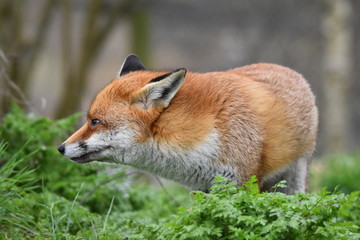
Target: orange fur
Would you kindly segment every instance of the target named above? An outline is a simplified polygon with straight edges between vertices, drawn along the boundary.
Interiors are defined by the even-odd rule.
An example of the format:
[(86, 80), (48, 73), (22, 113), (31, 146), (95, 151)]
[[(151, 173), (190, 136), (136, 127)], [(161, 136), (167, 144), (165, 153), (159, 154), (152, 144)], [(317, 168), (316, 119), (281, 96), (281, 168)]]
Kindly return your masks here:
[(256, 68), (248, 66), (236, 69), (231, 71), (239, 74), (246, 75), (256, 86), (249, 86), (248, 91), (252, 97), (253, 106), (261, 120), (264, 136), (264, 140), (262, 158), (263, 164), (262, 175), (266, 175), (276, 170), (280, 169), (287, 164), (293, 159), (299, 158), (307, 149), (313, 149), (315, 144), (317, 132), (317, 120), (318, 122), (317, 110), (314, 104), (314, 97), (307, 83), (301, 75), (287, 68), (275, 65), (267, 64), (258, 64)]

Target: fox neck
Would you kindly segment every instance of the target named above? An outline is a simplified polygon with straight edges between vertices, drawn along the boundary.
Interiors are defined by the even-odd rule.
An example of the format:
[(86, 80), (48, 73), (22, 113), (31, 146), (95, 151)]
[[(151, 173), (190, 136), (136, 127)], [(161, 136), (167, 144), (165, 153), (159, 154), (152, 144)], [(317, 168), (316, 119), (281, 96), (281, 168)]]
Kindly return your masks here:
[(130, 149), (128, 149), (120, 154), (117, 158), (117, 162), (135, 167), (174, 181), (179, 183), (193, 190), (209, 191), (215, 176), (220, 175), (226, 177), (232, 181), (236, 181), (236, 175), (234, 169), (223, 165), (219, 165), (216, 160), (219, 154), (219, 138), (217, 132), (211, 132), (203, 143), (192, 149), (185, 150), (180, 148), (164, 146), (153, 140), (143, 143), (135, 145)]

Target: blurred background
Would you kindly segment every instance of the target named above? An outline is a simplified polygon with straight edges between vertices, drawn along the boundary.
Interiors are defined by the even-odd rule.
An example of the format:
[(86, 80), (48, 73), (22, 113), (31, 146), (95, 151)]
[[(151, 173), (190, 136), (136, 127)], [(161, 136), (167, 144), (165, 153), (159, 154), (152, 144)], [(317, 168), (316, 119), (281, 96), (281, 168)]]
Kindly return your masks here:
[(112, 80), (128, 53), (136, 53), (148, 68), (159, 70), (171, 70), (182, 67), (194, 72), (219, 71), (254, 63), (263, 62), (277, 63), (291, 68), (301, 73), (309, 82), (316, 96), (320, 114), (320, 128), (316, 156), (356, 152), (360, 144), (360, 82), (357, 78), (360, 74), (359, 62), (360, 56), (360, 14), (360, 1), (352, 0), (329, 0), (313, 1), (277, 0), (271, 1), (229, 0), (225, 1), (209, 0), (73, 0), (0, 0), (0, 116), (5, 116), (11, 102), (16, 101), (28, 111), (55, 119), (65, 117), (76, 112), (86, 112), (89, 104), (98, 91)]

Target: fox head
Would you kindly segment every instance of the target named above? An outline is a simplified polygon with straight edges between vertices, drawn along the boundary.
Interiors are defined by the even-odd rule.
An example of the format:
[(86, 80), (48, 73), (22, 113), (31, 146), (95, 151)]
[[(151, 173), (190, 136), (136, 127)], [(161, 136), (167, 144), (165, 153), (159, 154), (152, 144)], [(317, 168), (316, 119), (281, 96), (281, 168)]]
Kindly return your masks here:
[(147, 71), (144, 66), (136, 55), (129, 55), (125, 60), (113, 81), (101, 91), (98, 94), (90, 106), (85, 124), (57, 148), (60, 153), (78, 163), (84, 163), (96, 160), (100, 161), (119, 162), (126, 164), (131, 164), (134, 146), (149, 140), (152, 134), (151, 126), (165, 109), (167, 108), (182, 85), (186, 74), (186, 69), (179, 69), (172, 72), (157, 72)]

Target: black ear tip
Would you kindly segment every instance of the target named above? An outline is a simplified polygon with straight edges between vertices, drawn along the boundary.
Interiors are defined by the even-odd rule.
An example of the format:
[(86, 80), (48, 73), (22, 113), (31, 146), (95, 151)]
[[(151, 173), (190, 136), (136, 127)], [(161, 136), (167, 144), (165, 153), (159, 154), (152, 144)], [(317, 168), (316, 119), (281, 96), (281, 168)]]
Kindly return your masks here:
[(125, 58), (130, 60), (131, 59), (138, 59), (139, 61), (139, 57), (135, 54), (132, 53), (130, 54)]
[(119, 72), (118, 71), (118, 76), (120, 77), (134, 71), (145, 70), (145, 66), (141, 63), (141, 61), (138, 57), (138, 56), (134, 54), (131, 54), (126, 57), (124, 62)]

